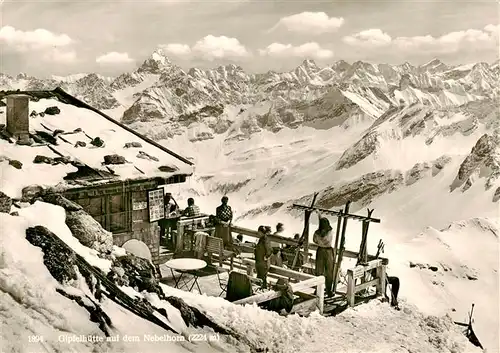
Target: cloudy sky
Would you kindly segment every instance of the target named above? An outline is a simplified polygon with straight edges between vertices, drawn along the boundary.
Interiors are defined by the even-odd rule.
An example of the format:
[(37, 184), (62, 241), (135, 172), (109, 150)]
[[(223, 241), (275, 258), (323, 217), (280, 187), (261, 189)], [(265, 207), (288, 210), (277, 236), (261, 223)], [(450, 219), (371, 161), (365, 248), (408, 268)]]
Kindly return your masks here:
[(183, 67), (214, 67), (221, 64), (236, 63), (251, 72), (291, 69), (306, 58), (313, 59), (322, 66), (341, 59), (351, 62), (361, 60), (374, 62), (422, 64), (436, 57), (447, 63), (455, 64), (482, 61), (493, 62), (499, 58), (499, 5), (498, 1), (462, 0), (395, 0), (391, 1), (353, 0), (336, 1), (290, 0), (197, 0), (115, 0), (111, 1), (85, 0), (0, 0), (0, 72), (11, 74), (22, 72), (38, 76), (60, 75), (94, 72), (110, 75), (132, 70), (149, 56), (158, 46), (165, 50), (173, 62)]

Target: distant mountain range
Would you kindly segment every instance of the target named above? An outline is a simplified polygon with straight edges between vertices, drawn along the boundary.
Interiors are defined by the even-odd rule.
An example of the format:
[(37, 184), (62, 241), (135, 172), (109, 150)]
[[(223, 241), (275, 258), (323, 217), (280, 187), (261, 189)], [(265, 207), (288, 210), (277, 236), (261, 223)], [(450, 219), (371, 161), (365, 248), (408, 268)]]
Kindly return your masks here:
[(321, 68), (312, 60), (304, 60), (295, 70), (280, 73), (271, 71), (260, 74), (248, 74), (241, 67), (234, 65), (221, 66), (212, 70), (203, 70), (196, 68), (185, 71), (172, 63), (162, 50), (157, 50), (134, 72), (125, 73), (114, 78), (104, 77), (94, 73), (41, 79), (21, 74), (15, 77), (0, 73), (0, 90), (28, 90), (51, 89), (59, 86), (99, 109), (107, 111), (127, 124), (131, 124), (155, 138), (166, 138), (189, 131), (191, 140), (209, 139), (215, 134), (228, 133), (227, 138), (240, 139), (263, 129), (278, 131), (286, 126), (292, 128), (302, 125), (324, 128), (337, 125), (349, 124), (361, 120), (374, 121), (389, 111), (417, 103), (431, 110), (453, 108), (475, 101), (494, 101), (499, 95), (500, 68), (499, 63), (478, 63), (459, 66), (449, 66), (437, 59), (418, 67), (407, 63), (401, 65), (373, 64), (360, 61), (351, 64), (344, 61), (337, 61), (333, 65)]

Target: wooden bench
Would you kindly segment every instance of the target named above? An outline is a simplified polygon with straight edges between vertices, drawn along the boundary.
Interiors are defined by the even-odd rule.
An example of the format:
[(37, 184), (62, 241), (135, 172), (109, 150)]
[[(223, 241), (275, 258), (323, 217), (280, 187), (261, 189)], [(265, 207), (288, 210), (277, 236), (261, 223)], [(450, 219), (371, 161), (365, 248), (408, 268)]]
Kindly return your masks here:
[[(316, 304), (321, 314), (323, 313), (324, 307), (324, 298), (325, 280), (324, 276), (319, 276), (317, 277), (313, 277), (306, 280), (301, 281), (297, 283), (292, 283), (291, 285), (293, 293), (301, 292), (301, 293), (316, 287), (317, 294), (316, 298), (317, 298)], [(259, 304), (279, 297), (283, 294), (282, 293), (274, 290), (271, 290), (264, 293), (254, 295), (250, 297), (239, 300), (234, 302), (234, 304), (250, 304), (255, 303)]]

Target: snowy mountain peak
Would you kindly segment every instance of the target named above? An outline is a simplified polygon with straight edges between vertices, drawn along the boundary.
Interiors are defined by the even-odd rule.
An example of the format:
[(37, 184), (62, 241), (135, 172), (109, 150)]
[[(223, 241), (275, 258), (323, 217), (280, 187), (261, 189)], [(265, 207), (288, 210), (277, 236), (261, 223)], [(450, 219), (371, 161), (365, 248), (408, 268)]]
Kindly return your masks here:
[(449, 69), (449, 67), (440, 60), (438, 59), (434, 59), (419, 67), (420, 70), (432, 73), (443, 72)]
[(60, 76), (52, 75), (51, 77), (52, 79), (60, 82), (73, 83), (83, 78), (89, 74), (86, 73), (80, 73), (76, 74), (72, 74), (67, 76)]
[(173, 66), (172, 62), (170, 60), (167, 56), (163, 49), (159, 48), (154, 51), (149, 58), (144, 61), (137, 71), (138, 73), (145, 74), (143, 73), (150, 74), (159, 74), (163, 71)]
[(305, 68), (317, 69), (318, 67), (314, 60), (311, 59), (307, 59), (303, 61), (300, 66), (307, 67)]
[(16, 77), (17, 80), (29, 79), (29, 75), (28, 75), (25, 73), (19, 73)]

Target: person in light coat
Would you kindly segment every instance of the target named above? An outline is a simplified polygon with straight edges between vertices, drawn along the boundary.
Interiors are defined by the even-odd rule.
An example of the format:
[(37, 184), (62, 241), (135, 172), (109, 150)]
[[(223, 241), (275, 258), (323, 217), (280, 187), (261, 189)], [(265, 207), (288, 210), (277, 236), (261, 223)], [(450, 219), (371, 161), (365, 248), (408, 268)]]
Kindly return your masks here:
[(315, 264), (316, 276), (325, 276), (325, 287), (327, 296), (333, 296), (332, 290), (333, 282), (334, 260), (334, 253), (332, 245), (333, 237), (332, 228), (328, 219), (318, 214), (319, 220), (319, 227), (314, 233), (313, 238), (313, 242), (317, 244), (318, 246), (316, 253), (316, 262)]

